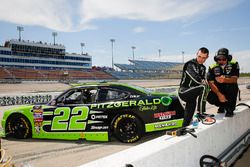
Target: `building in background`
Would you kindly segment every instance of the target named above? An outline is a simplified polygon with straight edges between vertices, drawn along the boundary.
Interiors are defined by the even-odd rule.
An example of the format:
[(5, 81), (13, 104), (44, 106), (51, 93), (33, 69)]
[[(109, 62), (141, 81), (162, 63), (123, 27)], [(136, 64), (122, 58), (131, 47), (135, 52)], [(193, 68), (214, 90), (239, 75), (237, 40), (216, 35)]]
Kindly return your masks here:
[(50, 44), (42, 42), (38, 42), (19, 40), (10, 40), (5, 42), (4, 46), (0, 46), (0, 66), (5, 67), (19, 67), (23, 68), (44, 69), (59, 69), (63, 70), (70, 69), (80, 70), (85, 69), (92, 69), (92, 57), (87, 54), (67, 53), (64, 46), (60, 44)]

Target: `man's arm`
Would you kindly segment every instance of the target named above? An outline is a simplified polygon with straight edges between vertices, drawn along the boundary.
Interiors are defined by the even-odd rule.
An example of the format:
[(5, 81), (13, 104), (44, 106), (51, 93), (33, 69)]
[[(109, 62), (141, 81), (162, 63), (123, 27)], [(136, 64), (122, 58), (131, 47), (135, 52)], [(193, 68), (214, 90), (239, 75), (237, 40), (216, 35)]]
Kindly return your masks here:
[(223, 76), (217, 77), (215, 78), (217, 82), (221, 83), (230, 84), (237, 84), (237, 81), (239, 77), (239, 66), (238, 61), (237, 63), (236, 61), (232, 63), (232, 69), (231, 73), (232, 72), (230, 76)]
[(237, 83), (238, 77), (238, 76), (225, 77), (224, 75), (220, 76), (215, 78), (217, 82), (222, 83), (227, 83), (232, 84), (233, 83)]
[(222, 94), (218, 88), (214, 83), (214, 81), (208, 81), (208, 83), (212, 91), (217, 95), (220, 102), (226, 102), (227, 101), (226, 97)]
[(206, 79), (198, 73), (200, 72), (198, 71), (197, 71), (195, 66), (194, 63), (189, 63), (187, 66), (187, 68), (185, 72), (188, 74), (186, 75), (189, 75), (192, 80), (199, 84), (202, 84), (202, 80)]

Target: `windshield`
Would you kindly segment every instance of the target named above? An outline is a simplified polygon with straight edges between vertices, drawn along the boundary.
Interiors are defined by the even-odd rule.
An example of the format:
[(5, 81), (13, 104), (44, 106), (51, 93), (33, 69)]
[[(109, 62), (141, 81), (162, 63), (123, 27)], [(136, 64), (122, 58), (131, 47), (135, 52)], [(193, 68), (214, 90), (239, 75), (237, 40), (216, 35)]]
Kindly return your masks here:
[(128, 84), (130, 86), (136, 89), (141, 92), (148, 94), (152, 94), (150, 93), (154, 92), (146, 88), (136, 85)]

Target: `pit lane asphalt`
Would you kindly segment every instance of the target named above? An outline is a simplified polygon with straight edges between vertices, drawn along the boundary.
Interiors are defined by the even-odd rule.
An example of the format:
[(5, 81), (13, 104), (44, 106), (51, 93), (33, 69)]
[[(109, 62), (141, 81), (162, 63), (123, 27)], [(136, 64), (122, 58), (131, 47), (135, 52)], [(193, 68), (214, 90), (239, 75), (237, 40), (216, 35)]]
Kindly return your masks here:
[[(139, 144), (158, 137), (165, 134), (163, 130), (162, 132), (156, 132), (147, 134), (138, 142), (130, 144), (121, 143), (115, 139), (113, 137), (110, 142), (100, 142), (78, 141), (49, 140), (28, 139), (26, 140), (6, 139), (2, 139), (2, 148), (6, 149), (7, 153), (12, 156), (14, 162), (16, 166), (23, 166), (28, 165), (36, 167), (49, 166), (71, 167), (80, 165), (97, 159), (131, 147), (135, 146)], [(250, 90), (246, 89), (244, 84), (240, 85), (241, 91), (242, 102), (249, 101), (250, 97)], [(150, 86), (154, 87), (154, 85), (144, 81), (137, 84), (137, 82), (133, 81), (132, 84), (136, 84), (141, 86), (150, 87)], [(210, 106), (212, 105), (207, 105), (208, 113), (215, 113), (217, 108)], [(242, 159), (235, 163), (236, 167), (238, 163), (242, 167), (249, 158), (245, 160), (243, 155)], [(0, 107), (0, 111), (4, 110), (12, 106), (7, 106), (5, 107)], [(165, 86), (159, 82), (157, 84), (160, 86)], [(245, 155), (249, 155), (249, 150)], [(157, 83), (154, 81), (152, 81), (152, 83)]]

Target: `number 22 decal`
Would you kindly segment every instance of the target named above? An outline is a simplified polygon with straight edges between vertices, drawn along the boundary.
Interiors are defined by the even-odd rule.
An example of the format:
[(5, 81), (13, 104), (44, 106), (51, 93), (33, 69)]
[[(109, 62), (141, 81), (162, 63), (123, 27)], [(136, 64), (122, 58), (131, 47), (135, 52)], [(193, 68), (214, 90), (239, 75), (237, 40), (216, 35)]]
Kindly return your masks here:
[(71, 131), (78, 130), (85, 130), (86, 128), (86, 122), (83, 122), (87, 120), (89, 111), (89, 108), (85, 106), (80, 106), (82, 107), (74, 107), (72, 110), (68, 107), (60, 107), (55, 109), (54, 113), (54, 117), (52, 121), (51, 130), (54, 131), (58, 131), (73, 130)]

